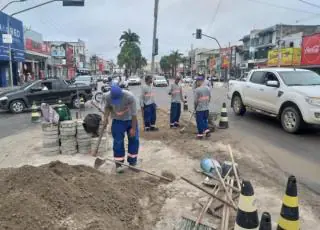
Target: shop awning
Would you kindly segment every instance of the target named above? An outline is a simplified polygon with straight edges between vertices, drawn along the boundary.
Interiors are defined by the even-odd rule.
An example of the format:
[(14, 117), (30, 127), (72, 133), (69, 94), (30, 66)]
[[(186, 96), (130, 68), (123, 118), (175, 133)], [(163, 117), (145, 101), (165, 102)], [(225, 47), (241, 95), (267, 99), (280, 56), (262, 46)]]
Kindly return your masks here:
[(51, 56), (44, 54), (32, 51), (27, 50), (25, 52), (27, 55), (31, 55), (43, 58), (48, 58)]

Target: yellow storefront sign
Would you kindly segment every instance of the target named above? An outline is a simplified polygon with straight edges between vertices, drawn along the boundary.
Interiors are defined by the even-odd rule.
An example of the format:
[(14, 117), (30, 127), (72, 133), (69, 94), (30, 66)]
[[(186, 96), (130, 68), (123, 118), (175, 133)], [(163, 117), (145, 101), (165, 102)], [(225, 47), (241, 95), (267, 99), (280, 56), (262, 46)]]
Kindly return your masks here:
[[(301, 49), (299, 48), (285, 48), (281, 49), (281, 57), (280, 66), (299, 66), (301, 61)], [(278, 61), (279, 56), (278, 53), (278, 49), (274, 50), (270, 50), (268, 54), (268, 66), (276, 66), (279, 64)]]

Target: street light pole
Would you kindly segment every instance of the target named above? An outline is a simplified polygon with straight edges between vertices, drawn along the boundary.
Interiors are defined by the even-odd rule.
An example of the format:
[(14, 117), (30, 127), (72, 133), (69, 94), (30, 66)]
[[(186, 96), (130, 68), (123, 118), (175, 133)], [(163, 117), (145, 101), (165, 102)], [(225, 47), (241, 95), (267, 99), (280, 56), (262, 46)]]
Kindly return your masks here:
[(158, 14), (159, 0), (155, 0), (154, 13), (154, 21), (153, 36), (152, 53), (151, 71), (151, 74), (153, 75), (156, 73), (154, 72), (155, 66), (155, 47), (156, 43), (157, 29)]
[(2, 7), (0, 11), (1, 11), (5, 10), (8, 6), (14, 3), (23, 2), (27, 0), (15, 0), (13, 1), (12, 1), (8, 3), (4, 6)]

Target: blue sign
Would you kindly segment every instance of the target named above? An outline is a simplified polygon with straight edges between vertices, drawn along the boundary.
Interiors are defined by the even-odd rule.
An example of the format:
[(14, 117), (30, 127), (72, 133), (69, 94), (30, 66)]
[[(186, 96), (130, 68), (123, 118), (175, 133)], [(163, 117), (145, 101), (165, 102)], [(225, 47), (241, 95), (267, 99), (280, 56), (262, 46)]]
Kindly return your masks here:
[(10, 32), (12, 36), (11, 53), (12, 51), (12, 60), (20, 62), (24, 61), (24, 42), (23, 25), (21, 21), (14, 18), (2, 12), (0, 12), (0, 35), (1, 33), (0, 42), (0, 61), (7, 61), (9, 60), (8, 49), (8, 44), (4, 44), (3, 41), (2, 35), (7, 33), (7, 27), (8, 21), (9, 19), (9, 24)]

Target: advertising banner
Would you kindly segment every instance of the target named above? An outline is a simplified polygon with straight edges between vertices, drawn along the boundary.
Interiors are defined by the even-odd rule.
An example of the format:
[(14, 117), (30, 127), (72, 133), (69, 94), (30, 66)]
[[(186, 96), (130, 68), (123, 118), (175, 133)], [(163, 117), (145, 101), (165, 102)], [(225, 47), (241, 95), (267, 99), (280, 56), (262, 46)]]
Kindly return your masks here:
[[(299, 48), (284, 48), (280, 50), (281, 54), (280, 66), (299, 66), (301, 62), (301, 49)], [(276, 66), (280, 63), (278, 63), (279, 55), (278, 49), (274, 50), (270, 50), (268, 54), (268, 66)]]
[(66, 44), (66, 65), (70, 66), (74, 66), (74, 61), (73, 50), (73, 46), (72, 46), (68, 44)]
[(302, 45), (301, 64), (302, 65), (320, 65), (320, 33), (312, 35), (303, 37)]
[(31, 39), (27, 38), (26, 40), (25, 38), (25, 49), (31, 51), (43, 54), (49, 55), (50, 53), (50, 48), (47, 44), (34, 41)]
[(9, 19), (10, 28), (10, 32), (12, 36), (12, 42), (11, 46), (12, 52), (12, 57), (13, 61), (17, 61), (21, 62), (24, 61), (24, 42), (23, 25), (21, 21), (11, 17), (6, 14), (2, 12), (0, 12), (0, 32), (1, 36), (0, 43), (0, 60), (4, 60), (5, 61), (9, 60), (8, 49), (8, 44), (4, 44), (3, 41), (3, 34), (7, 34), (7, 24)]
[(65, 58), (66, 56), (65, 44), (60, 44), (62, 45), (51, 45), (51, 55), (52, 57), (61, 58)]

